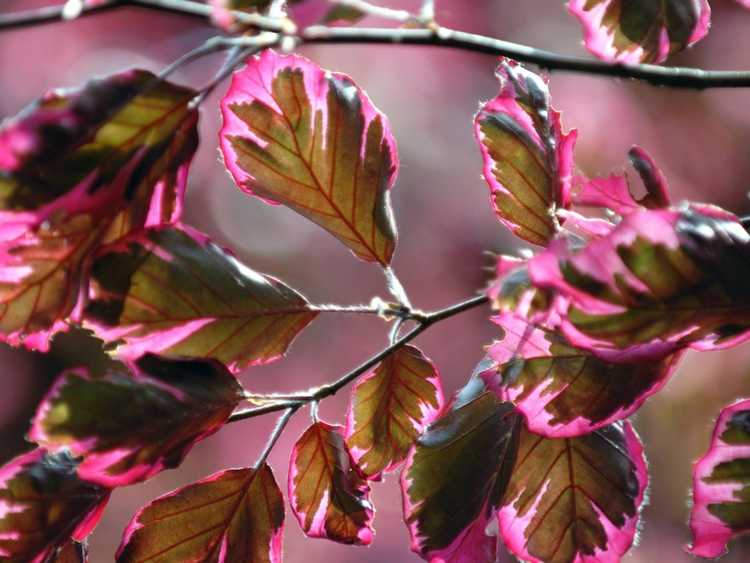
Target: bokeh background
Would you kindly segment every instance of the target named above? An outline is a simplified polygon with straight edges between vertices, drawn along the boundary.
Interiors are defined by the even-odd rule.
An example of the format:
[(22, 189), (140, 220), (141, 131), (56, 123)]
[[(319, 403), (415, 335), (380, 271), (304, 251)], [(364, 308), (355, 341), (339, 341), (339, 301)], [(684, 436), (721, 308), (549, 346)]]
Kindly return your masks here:
[[(350, 74), (389, 117), (399, 145), (402, 169), (392, 197), (401, 236), (394, 266), (418, 308), (439, 308), (471, 296), (486, 284), (491, 260), (483, 251), (514, 252), (518, 244), (493, 217), (470, 122), (479, 102), (497, 94), (493, 57), (426, 47), (303, 46), (301, 52), (328, 68)], [(669, 178), (674, 199), (707, 200), (741, 214), (750, 211), (747, 194), (750, 183), (750, 93), (746, 90), (682, 91), (611, 79), (556, 73), (550, 76), (554, 105), (563, 112), (565, 128), (578, 127), (577, 164), (589, 176), (623, 168), (628, 148), (636, 142), (653, 154)], [(185, 220), (234, 250), (251, 267), (281, 278), (317, 303), (355, 304), (386, 295), (379, 269), (355, 260), (347, 249), (318, 227), (283, 208), (266, 205), (239, 192), (217, 159), (218, 103), (224, 84), (202, 105), (201, 130), (202, 143), (191, 172)], [(0, 32), (0, 117), (11, 116), (50, 87), (79, 85), (92, 76), (138, 66), (156, 71), (217, 32), (209, 24), (196, 19), (135, 8), (125, 8), (73, 21)], [(668, 386), (639, 412), (634, 421), (645, 443), (652, 473), (650, 504), (644, 511), (641, 544), (627, 559), (632, 562), (689, 561), (681, 546), (686, 542), (691, 463), (706, 449), (714, 417), (722, 405), (740, 396), (750, 396), (750, 346), (722, 353), (689, 354)], [(251, 368), (241, 378), (254, 391), (294, 391), (332, 380), (385, 345), (387, 328), (375, 317), (323, 315), (298, 339), (287, 358), (270, 366)], [(91, 541), (93, 562), (111, 561), (125, 525), (134, 511), (154, 497), (227, 467), (252, 464), (275, 420), (270, 415), (230, 426), (195, 448), (180, 469), (165, 472), (146, 483), (117, 491)], [(46, 356), (0, 346), (0, 463), (31, 447), (23, 438), (36, 404), (56, 374), (66, 366), (88, 364), (100, 370), (106, 362), (94, 341), (76, 333), (59, 337)], [(566, 14), (562, 0), (437, 0), (439, 21), (445, 25), (570, 54), (585, 55), (577, 22)], [(415, 562), (401, 517), (397, 476), (374, 485), (376, 539), (370, 548), (350, 548), (319, 540), (305, 540), (288, 512), (285, 539), (287, 562)], [(447, 393), (459, 388), (496, 334), (485, 310), (475, 310), (431, 328), (416, 343), (439, 365)], [(693, 49), (669, 62), (718, 69), (750, 68), (750, 14), (731, 0), (713, 0), (713, 32)], [(286, 482), (289, 449), (309, 422), (304, 412), (293, 420), (269, 459), (280, 484)], [(179, 71), (173, 80), (198, 87), (207, 81), (222, 61), (212, 56)], [(343, 422), (347, 396), (343, 393), (322, 403), (322, 419)], [(750, 561), (750, 541), (738, 539), (724, 562)], [(2, 0), (0, 13), (42, 5), (39, 1)], [(392, 0), (389, 5), (417, 10), (418, 0)], [(384, 21), (366, 20), (364, 24), (391, 25)]]

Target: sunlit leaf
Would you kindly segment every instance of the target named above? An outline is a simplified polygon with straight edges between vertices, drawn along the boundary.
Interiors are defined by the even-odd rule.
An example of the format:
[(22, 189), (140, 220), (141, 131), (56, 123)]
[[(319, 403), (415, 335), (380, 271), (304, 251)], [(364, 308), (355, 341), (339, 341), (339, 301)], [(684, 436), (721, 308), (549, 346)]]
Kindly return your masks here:
[(750, 400), (744, 399), (723, 409), (715, 426), (709, 450), (695, 465), (693, 473), (693, 503), (690, 522), (694, 542), (688, 550), (695, 555), (714, 559), (726, 552), (728, 542), (732, 537), (750, 530)]
[(711, 11), (707, 0), (569, 0), (568, 7), (570, 13), (579, 19), (583, 28), (585, 45), (593, 54), (604, 60), (631, 64), (642, 62), (662, 63), (669, 55), (683, 50), (703, 38), (708, 33)]
[(558, 295), (557, 309), (562, 315), (561, 329), (572, 345), (592, 351), (600, 357), (618, 362), (663, 357), (687, 345), (700, 349), (713, 349), (730, 346), (749, 338), (748, 312), (750, 303), (747, 280), (750, 275), (750, 237), (736, 217), (720, 209), (706, 206), (692, 206), (688, 208), (661, 210), (642, 210), (628, 214), (609, 235), (591, 241), (581, 249), (569, 248), (561, 239), (530, 261), (528, 267), (532, 282), (538, 287), (556, 291)]
[(65, 328), (65, 319), (75, 311), (90, 256), (99, 244), (113, 240), (134, 229), (178, 220), (189, 164), (197, 145), (197, 111), (187, 105), (196, 92), (157, 79), (150, 72), (133, 70), (90, 82), (80, 90), (53, 90), (0, 127), (0, 335), (9, 343), (45, 350), (51, 334)]
[(177, 466), (196, 442), (217, 431), (242, 399), (242, 389), (235, 377), (217, 362), (162, 359), (156, 356), (145, 356), (136, 363), (137, 370), (134, 374), (111, 372), (102, 377), (92, 379), (84, 369), (73, 370), (63, 373), (55, 383), (38, 409), (29, 438), (49, 449), (68, 450), (83, 459), (78, 469), (81, 478), (110, 487), (123, 486), (147, 479), (164, 469)]
[(501, 59), (497, 74), (500, 84), (500, 93), (496, 98), (482, 105), (474, 120), (475, 134), (481, 150), (484, 166), (483, 173), (491, 193), (491, 200), (499, 220), (519, 237), (535, 244), (544, 245), (553, 237), (556, 230), (554, 213), (557, 208), (567, 208), (570, 202), (570, 187), (576, 131), (563, 134), (559, 113), (551, 107), (549, 89), (545, 80), (512, 61)]
[(269, 466), (264, 464), (257, 470), (248, 468), (226, 470), (162, 496), (139, 511), (130, 522), (117, 553), (117, 563), (131, 563), (147, 561), (157, 563), (184, 561), (207, 563), (249, 562), (256, 563), (281, 563), (284, 511), (283, 498)]
[(405, 520), (410, 530), (413, 550), (427, 560), (451, 563), (488, 563), (496, 561), (497, 538), (486, 533), (486, 529), (491, 521), (505, 491), (515, 457), (520, 420), (510, 403), (500, 403), (493, 393), (484, 392), (463, 402), (459, 401), (420, 436), (410, 455), (402, 475), (402, 488)]
[(361, 259), (386, 265), (390, 263), (396, 242), (396, 232), (390, 204), (389, 190), (395, 181), (398, 165), (396, 146), (386, 117), (375, 108), (365, 93), (348, 76), (323, 70), (314, 63), (298, 55), (281, 55), (266, 49), (261, 55), (251, 58), (245, 68), (234, 75), (231, 87), (221, 103), (223, 119), (221, 147), (225, 163), (240, 188), (269, 202), (284, 204), (326, 229), (346, 245)]
[(109, 342), (123, 341), (116, 351), (121, 358), (133, 359), (148, 351), (171, 357), (199, 357), (219, 360), (235, 372), (248, 366), (273, 361), (284, 353), (298, 333), (314, 319), (317, 313), (311, 310), (303, 297), (281, 282), (247, 268), (229, 252), (215, 245), (203, 235), (187, 227), (167, 227), (144, 230), (124, 239), (96, 257), (92, 267), (89, 302), (84, 314), (85, 325), (94, 330), (99, 337)]
[(631, 546), (634, 540), (648, 479), (642, 445), (629, 423), (625, 422), (600, 429), (590, 434), (576, 438), (550, 439), (522, 430), (515, 465), (505, 494), (504, 505), (498, 514), (500, 529), (505, 545), (515, 555), (523, 560), (537, 563), (571, 563), (581, 561), (608, 563), (618, 562)]
[(369, 497), (370, 488), (351, 458), (344, 439), (342, 427), (317, 422), (308, 428), (294, 446), (290, 461), (289, 478), (289, 499), (294, 513), (307, 537), (327, 538), (340, 543), (366, 545), (372, 543), (373, 533), (371, 525), (373, 510)]
[(572, 437), (586, 434), (628, 416), (637, 410), (647, 398), (662, 388), (675, 368), (680, 354), (655, 362), (612, 363), (600, 359), (586, 351), (573, 347), (556, 331), (530, 325), (526, 320), (511, 313), (504, 313), (492, 319), (504, 330), (504, 337), (489, 348), (489, 355), (497, 364), (483, 375), (486, 384), (497, 393), (500, 399), (513, 402), (524, 415), (531, 431), (550, 437)]
[(388, 356), (377, 366), (359, 379), (352, 393), (347, 419), (346, 440), (352, 456), (364, 475), (370, 478), (377, 477), (382, 471), (391, 471), (403, 461), (417, 436), (433, 421), (442, 405), (442, 390), (437, 369), (419, 350), (411, 346), (404, 346)]
[(76, 473), (77, 462), (67, 453), (51, 455), (41, 449), (36, 449), (13, 459), (0, 469), (0, 561), (43, 563), (72, 538), (79, 541), (86, 537), (97, 523), (109, 496), (109, 490), (80, 480)]

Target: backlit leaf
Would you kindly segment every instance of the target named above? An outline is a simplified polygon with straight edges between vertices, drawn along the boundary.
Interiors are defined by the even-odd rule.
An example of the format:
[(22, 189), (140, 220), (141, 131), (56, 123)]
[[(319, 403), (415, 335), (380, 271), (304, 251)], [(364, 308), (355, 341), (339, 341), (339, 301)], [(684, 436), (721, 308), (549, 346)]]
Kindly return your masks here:
[(474, 121), (475, 135), (481, 150), (484, 166), (483, 173), (491, 193), (491, 201), (500, 221), (519, 237), (534, 244), (545, 245), (554, 235), (556, 228), (554, 213), (556, 209), (569, 207), (571, 174), (573, 165), (573, 149), (577, 134), (574, 130), (566, 135), (562, 131), (560, 114), (551, 107), (548, 86), (545, 80), (512, 61), (502, 59), (496, 73), (500, 83), (500, 93), (496, 98), (482, 105)]
[(207, 563), (251, 562), (256, 563), (281, 563), (284, 511), (283, 498), (269, 466), (264, 464), (257, 470), (247, 468), (226, 470), (162, 496), (139, 511), (130, 522), (117, 553), (117, 563), (132, 563), (139, 562), (168, 563), (180, 561)]
[(325, 538), (347, 544), (370, 545), (374, 534), (371, 525), (373, 510), (369, 497), (370, 488), (351, 458), (344, 439), (342, 427), (318, 422), (308, 428), (295, 445), (290, 459), (289, 480), (289, 498), (292, 509), (303, 531), (308, 537)]
[(196, 92), (159, 80), (149, 72), (133, 70), (90, 82), (81, 89), (52, 91), (0, 127), (0, 333), (5, 341), (45, 351), (52, 333), (64, 329), (67, 316), (76, 318), (79, 295), (88, 267), (88, 256), (102, 243), (114, 240), (134, 229), (178, 220), (189, 164), (197, 145), (197, 110), (187, 107)]
[(67, 453), (52, 455), (39, 448), (13, 459), (0, 469), (0, 561), (43, 563), (72, 538), (79, 541), (86, 537), (97, 523), (109, 496), (109, 491), (97, 485), (82, 481), (76, 474), (77, 462)]
[(608, 61), (632, 64), (642, 62), (661, 63), (671, 54), (681, 51), (703, 38), (708, 33), (711, 11), (707, 0), (569, 0), (568, 7), (571, 14), (578, 18), (583, 28), (585, 45), (595, 56)]
[(495, 369), (482, 374), (486, 384), (497, 393), (500, 399), (513, 402), (524, 415), (531, 431), (550, 437), (573, 437), (588, 433), (628, 416), (637, 410), (647, 398), (662, 388), (675, 368), (680, 354), (655, 362), (613, 363), (602, 360), (588, 352), (571, 346), (559, 332), (530, 325), (527, 321), (511, 313), (504, 313), (492, 319), (504, 330), (505, 337), (491, 345), (488, 354), (496, 363)]
[(732, 537), (750, 530), (750, 400), (744, 399), (723, 409), (716, 424), (708, 452), (696, 463), (693, 473), (693, 503), (690, 521), (693, 543), (689, 550), (692, 554), (709, 558), (716, 558), (726, 552), (727, 544)]
[(49, 449), (69, 451), (83, 459), (77, 470), (82, 479), (110, 487), (123, 486), (144, 480), (167, 468), (176, 467), (196, 442), (218, 431), (242, 398), (242, 389), (235, 377), (217, 362), (178, 360), (168, 360), (149, 355), (141, 358), (136, 364), (137, 370), (134, 374), (111, 372), (100, 378), (91, 378), (84, 369), (66, 371), (57, 380), (38, 409), (29, 438)]
[(365, 93), (348, 76), (323, 70), (314, 63), (298, 55), (280, 55), (266, 49), (261, 55), (251, 58), (245, 68), (234, 75), (230, 89), (222, 101), (223, 126), (220, 137), (224, 161), (239, 188), (268, 202), (284, 204), (326, 229), (346, 245), (361, 259), (386, 265), (390, 263), (396, 242), (396, 231), (391, 209), (389, 191), (395, 180), (398, 166), (396, 146), (386, 117), (375, 108)]
[(451, 563), (488, 563), (496, 561), (496, 537), (487, 535), (486, 531), (503, 496), (515, 458), (520, 420), (510, 403), (500, 403), (493, 393), (481, 391), (479, 395), (457, 403), (422, 434), (410, 454), (402, 474), (402, 489), (404, 500), (404, 516), (412, 537), (412, 550), (427, 560)]
[(403, 461), (417, 436), (433, 421), (442, 406), (442, 390), (438, 373), (434, 365), (417, 349), (411, 346), (403, 346), (385, 358), (380, 364), (360, 378), (352, 392), (347, 419), (346, 440), (352, 456), (364, 475), (372, 479), (384, 471), (391, 471)]
[(235, 372), (248, 366), (273, 361), (284, 353), (298, 333), (314, 319), (317, 313), (311, 310), (303, 297), (281, 282), (247, 268), (230, 253), (214, 244), (203, 235), (187, 227), (166, 227), (140, 231), (110, 247), (96, 257), (92, 267), (89, 302), (84, 314), (85, 323), (107, 342), (123, 341), (116, 351), (122, 359), (133, 359), (148, 351), (171, 357), (199, 357), (219, 360)]
[(688, 344), (697, 349), (713, 349), (730, 346), (749, 338), (748, 311), (750, 303), (747, 280), (750, 275), (750, 237), (736, 217), (720, 209), (706, 206), (692, 206), (688, 208), (661, 210), (642, 210), (628, 214), (607, 236), (592, 240), (580, 250), (568, 248), (561, 239), (530, 261), (528, 266), (531, 280), (537, 287), (558, 291), (557, 309), (562, 315), (561, 329), (572, 345), (592, 351), (600, 357), (618, 362), (663, 357)]
[(497, 515), (504, 543), (512, 553), (525, 561), (544, 563), (570, 563), (586, 561), (605, 563), (617, 563), (633, 544), (648, 479), (642, 445), (629, 422), (615, 424), (578, 438), (550, 439), (522, 430), (515, 465), (505, 494), (504, 505)]

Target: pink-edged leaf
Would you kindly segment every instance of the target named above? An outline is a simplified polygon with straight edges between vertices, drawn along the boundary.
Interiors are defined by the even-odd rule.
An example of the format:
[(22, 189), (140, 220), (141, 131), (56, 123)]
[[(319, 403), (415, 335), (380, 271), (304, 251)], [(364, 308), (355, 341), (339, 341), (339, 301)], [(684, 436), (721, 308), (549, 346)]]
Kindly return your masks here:
[(283, 355), (299, 332), (317, 316), (302, 296), (278, 280), (255, 272), (238, 261), (230, 252), (215, 245), (207, 237), (185, 226), (153, 228), (135, 233), (100, 252), (92, 265), (88, 305), (84, 313), (84, 323), (106, 342), (121, 342), (116, 349), (117, 356), (129, 361), (149, 351), (163, 356), (212, 358), (222, 362), (234, 373), (248, 366), (271, 362)]
[(634, 64), (642, 62), (661, 63), (670, 55), (683, 50), (706, 36), (710, 25), (711, 10), (707, 0), (568, 0), (568, 11), (579, 20), (584, 31), (584, 42), (589, 51), (603, 60), (628, 64)]
[(82, 481), (76, 473), (77, 461), (67, 452), (52, 455), (42, 449), (37, 449), (14, 458), (0, 469), (0, 561), (42, 563), (52, 557), (72, 539), (79, 541), (86, 537), (97, 523), (109, 497), (109, 490), (94, 484)]
[(77, 320), (76, 306), (88, 266), (88, 257), (101, 243), (113, 240), (138, 227), (176, 221), (180, 214), (188, 167), (197, 145), (197, 111), (187, 105), (196, 92), (160, 80), (147, 71), (129, 71), (91, 82), (77, 90), (54, 90), (0, 126), (0, 333), (4, 341), (46, 351), (50, 335), (65, 328), (68, 315)]
[(234, 377), (218, 362), (191, 360), (169, 360), (148, 354), (136, 362), (136, 371), (132, 374), (111, 372), (99, 378), (92, 378), (82, 369), (65, 372), (57, 380), (39, 407), (29, 435), (30, 439), (49, 449), (70, 451), (73, 455), (83, 457), (77, 472), (83, 479), (109, 487), (123, 486), (144, 480), (167, 468), (177, 467), (196, 442), (214, 433), (220, 428), (243, 397), (242, 388)]
[(329, 539), (346, 544), (370, 545), (374, 533), (372, 528), (373, 508), (369, 498), (370, 489), (366, 480), (352, 460), (344, 439), (343, 428), (322, 422), (316, 422), (307, 429), (295, 444), (290, 460), (288, 488), (291, 507), (303, 531), (308, 537)]
[(514, 461), (520, 427), (520, 418), (509, 403), (500, 403), (493, 393), (483, 392), (480, 385), (477, 393), (467, 388), (449, 410), (423, 433), (410, 453), (401, 478), (405, 520), (410, 530), (413, 551), (429, 561), (452, 563), (490, 563), (496, 561), (497, 538), (486, 531), (505, 492)]
[(601, 358), (619, 362), (660, 358), (688, 345), (698, 349), (714, 349), (731, 346), (748, 338), (750, 298), (746, 281), (750, 273), (750, 237), (736, 216), (717, 208), (705, 206), (693, 206), (680, 209), (642, 210), (627, 214), (608, 236), (592, 240), (581, 249), (568, 248), (561, 239), (530, 261), (528, 267), (532, 282), (539, 288), (557, 291), (556, 306), (561, 317), (561, 329), (571, 345), (591, 351)]
[(750, 480), (750, 400), (744, 399), (724, 408), (716, 423), (708, 452), (695, 464), (693, 472), (693, 503), (690, 520), (693, 542), (689, 549), (692, 554), (708, 558), (716, 558), (726, 552), (728, 542), (735, 536), (750, 530), (750, 488), (748, 484)]
[(635, 432), (627, 421), (603, 428), (579, 438), (551, 439), (533, 434), (525, 429), (521, 431), (516, 460), (498, 517), (501, 536), (507, 548), (522, 560), (537, 563), (618, 562), (633, 544), (648, 480), (643, 448)]
[(665, 176), (645, 150), (637, 146), (633, 146), (628, 153), (631, 164), (639, 175), (647, 192), (641, 199), (637, 199), (633, 196), (627, 175), (613, 174), (605, 178), (581, 179), (578, 189), (573, 196), (573, 203), (580, 206), (604, 208), (622, 216), (645, 207), (653, 209), (668, 207), (670, 203), (669, 189)]
[(116, 557), (118, 563), (155, 562), (173, 562), (228, 563), (232, 562), (281, 563), (284, 514), (283, 496), (268, 465), (264, 464), (258, 469), (247, 468), (226, 470), (162, 496), (143, 508), (134, 516), (126, 530)]
[(435, 419), (443, 404), (442, 388), (438, 372), (434, 364), (415, 347), (403, 346), (388, 356), (372, 370), (359, 378), (352, 392), (347, 418), (346, 441), (352, 457), (364, 475), (371, 479), (386, 471), (392, 471), (403, 462), (416, 438)]
[(483, 175), (490, 188), (491, 202), (500, 221), (519, 237), (534, 244), (545, 245), (554, 235), (556, 228), (554, 213), (557, 208), (569, 207), (571, 175), (573, 166), (573, 149), (577, 134), (575, 130), (565, 135), (562, 130), (560, 114), (551, 107), (547, 82), (539, 76), (527, 70), (513, 61), (501, 59), (497, 74), (500, 84), (500, 93), (496, 98), (482, 105), (474, 120), (474, 129), (483, 159)]
[(220, 144), (225, 163), (240, 189), (271, 203), (284, 204), (329, 231), (361, 259), (386, 265), (390, 263), (395, 248), (396, 232), (390, 202), (390, 190), (396, 178), (398, 166), (396, 147), (387, 119), (348, 76), (323, 70), (314, 63), (298, 55), (281, 55), (266, 49), (261, 55), (251, 58), (244, 69), (234, 74), (230, 89), (221, 102), (223, 125), (220, 136)]
[(526, 418), (528, 427), (532, 432), (549, 437), (574, 437), (589, 433), (628, 416), (637, 410), (645, 400), (663, 387), (673, 372), (681, 355), (679, 353), (656, 362), (612, 363), (600, 359), (589, 352), (573, 347), (557, 331), (531, 325), (523, 318), (512, 313), (502, 313), (492, 319), (504, 330), (504, 337), (489, 348), (488, 355), (495, 363), (492, 369), (481, 374), (485, 382), (502, 400), (513, 402)]

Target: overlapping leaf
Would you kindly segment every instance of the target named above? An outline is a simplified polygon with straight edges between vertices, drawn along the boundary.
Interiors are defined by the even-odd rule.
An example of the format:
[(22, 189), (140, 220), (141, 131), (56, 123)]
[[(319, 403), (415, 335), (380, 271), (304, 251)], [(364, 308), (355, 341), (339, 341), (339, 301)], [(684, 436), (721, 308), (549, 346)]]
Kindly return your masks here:
[(187, 105), (196, 92), (161, 81), (146, 71), (130, 71), (91, 82), (77, 91), (52, 91), (0, 127), (0, 335), (13, 344), (22, 343), (32, 348), (47, 349), (50, 334), (65, 327), (65, 319), (74, 311), (91, 252), (98, 246), (144, 225), (171, 222), (179, 219), (188, 166), (197, 145), (197, 111)]
[(537, 287), (557, 290), (559, 311), (562, 315), (561, 329), (572, 345), (595, 352), (601, 358), (619, 361), (663, 357), (688, 344), (698, 349), (713, 349), (732, 345), (748, 337), (748, 311), (750, 295), (746, 281), (750, 273), (750, 237), (735, 216), (718, 208), (694, 206), (682, 209), (642, 210), (628, 214), (608, 235), (591, 241), (580, 250), (569, 249), (560, 240), (528, 263), (530, 277)]
[(325, 71), (307, 59), (294, 55), (279, 55), (269, 49), (249, 60), (246, 68), (234, 75), (231, 87), (222, 102), (223, 127), (221, 133), (221, 147), (225, 163), (240, 188), (269, 202), (284, 204), (323, 227), (351, 249), (361, 259), (386, 265), (390, 262), (396, 242), (396, 232), (391, 210), (389, 191), (395, 180), (398, 166), (396, 147), (386, 117), (375, 108), (365, 93), (346, 75)]
[(257, 470), (248, 468), (227, 470), (162, 496), (139, 511), (130, 522), (117, 553), (117, 563), (192, 561), (207, 563), (242, 562), (265, 563), (281, 563), (284, 511), (283, 498), (269, 466), (264, 464)]
[(133, 359), (148, 351), (172, 357), (182, 356), (212, 358), (220, 361), (236, 372), (250, 365), (270, 362), (283, 354), (296, 336), (316, 316), (302, 296), (276, 279), (257, 273), (243, 265), (228, 252), (211, 243), (206, 237), (184, 226), (144, 230), (124, 239), (96, 257), (92, 267), (89, 304), (84, 315), (85, 323), (106, 341), (124, 341), (116, 350), (123, 359)]
[(597, 57), (613, 62), (630, 63), (648, 62), (659, 63), (664, 61), (669, 55), (683, 50), (703, 38), (708, 33), (711, 11), (707, 0), (569, 0), (568, 7), (571, 14), (578, 18), (583, 28), (585, 46)]
[(84, 458), (77, 470), (82, 479), (111, 487), (128, 485), (148, 478), (164, 469), (177, 466), (195, 443), (218, 430), (225, 422), (242, 397), (242, 389), (236, 379), (219, 362), (178, 360), (168, 360), (149, 355), (137, 361), (137, 372), (133, 374), (111, 372), (100, 378), (92, 378), (83, 370), (71, 370), (61, 375), (39, 407), (29, 438), (49, 449), (69, 451)]
[(344, 439), (342, 427), (317, 422), (310, 426), (295, 444), (290, 461), (289, 478), (289, 499), (294, 513), (302, 529), (308, 537), (327, 538), (340, 543), (366, 545), (371, 543), (373, 536), (372, 526), (373, 508), (369, 498), (370, 488), (351, 458)]
[(12, 460), (0, 469), (0, 559), (7, 561), (23, 561), (35, 563), (42, 563), (73, 539), (80, 540), (87, 536), (96, 524), (108, 499), (109, 491), (97, 485), (82, 481), (76, 474), (77, 462), (67, 453), (52, 455), (41, 449), (36, 449)]
[(418, 349), (411, 346), (404, 346), (388, 356), (377, 366), (359, 379), (352, 393), (347, 419), (346, 440), (352, 456), (364, 475), (371, 479), (384, 471), (391, 471), (405, 459), (414, 441), (434, 419), (442, 406), (442, 390), (438, 373), (434, 365)]
[(551, 107), (548, 86), (542, 78), (511, 61), (502, 59), (497, 74), (500, 81), (500, 93), (496, 98), (482, 105), (474, 121), (475, 134), (481, 150), (484, 166), (483, 175), (490, 188), (492, 204), (500, 221), (518, 236), (530, 242), (544, 246), (553, 237), (556, 229), (554, 213), (557, 208), (568, 208), (576, 131), (563, 134), (559, 113)]
[(717, 558), (725, 552), (730, 539), (736, 535), (750, 530), (750, 399), (738, 401), (722, 410), (714, 430), (709, 450), (695, 465), (693, 475), (693, 504), (690, 521), (693, 543), (689, 550), (696, 555), (709, 558)]
[(413, 550), (427, 560), (451, 563), (487, 563), (496, 561), (497, 537), (487, 536), (486, 529), (502, 499), (514, 461), (520, 427), (520, 419), (510, 403), (500, 403), (493, 393), (481, 392), (480, 384), (480, 393), (455, 403), (452, 408), (421, 435), (412, 451), (402, 474), (402, 488), (405, 520), (410, 529)]
[(513, 402), (524, 415), (531, 431), (549, 437), (572, 437), (586, 434), (624, 418), (636, 411), (647, 398), (661, 389), (672, 373), (680, 354), (656, 362), (612, 363), (600, 359), (586, 351), (573, 347), (556, 331), (530, 325), (525, 319), (511, 313), (504, 313), (492, 319), (504, 330), (504, 337), (489, 348), (489, 355), (496, 363), (495, 368), (482, 374), (486, 383), (501, 399)]
[(610, 426), (578, 438), (550, 439), (522, 430), (515, 463), (498, 519), (504, 543), (512, 553), (525, 561), (544, 563), (573, 563), (579, 561), (618, 562), (633, 542), (648, 480), (643, 449), (632, 427), (626, 422)]

